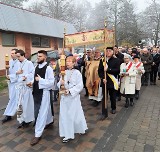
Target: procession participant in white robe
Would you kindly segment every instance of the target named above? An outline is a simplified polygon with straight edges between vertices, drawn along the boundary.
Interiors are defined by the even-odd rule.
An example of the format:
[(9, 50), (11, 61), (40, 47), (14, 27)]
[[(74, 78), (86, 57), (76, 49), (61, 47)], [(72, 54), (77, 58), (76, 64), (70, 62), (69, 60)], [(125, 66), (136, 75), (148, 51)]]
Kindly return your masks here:
[(132, 58), (134, 59), (133, 63), (135, 64), (137, 72), (136, 79), (135, 97), (138, 101), (139, 97), (139, 92), (141, 88), (141, 78), (142, 76), (145, 72), (144, 67), (142, 62), (140, 62), (140, 57), (137, 55), (136, 55)]
[(12, 49), (11, 52), (11, 58), (12, 58), (9, 62), (9, 74), (10, 75), (6, 76), (9, 81), (8, 81), (9, 97), (9, 101), (4, 113), (5, 117), (2, 121), (2, 123), (4, 123), (12, 119), (12, 115), (13, 116), (16, 114), (17, 106), (16, 94), (15, 87), (17, 80), (17, 79), (16, 71), (18, 71), (20, 63), (17, 59), (16, 54), (17, 49)]
[(120, 71), (121, 81), (120, 90), (121, 94), (125, 96), (126, 100), (126, 102), (125, 107), (128, 108), (129, 104), (129, 98), (130, 100), (130, 106), (133, 106), (134, 105), (133, 98), (134, 100), (135, 91), (136, 77), (137, 73), (136, 69), (135, 64), (133, 64), (131, 56), (128, 54), (124, 54), (124, 62), (126, 63), (122, 63), (120, 67)]
[(38, 56), (37, 61), (38, 59), (38, 64), (35, 70), (35, 77), (33, 85), (33, 95), (34, 99), (35, 115), (35, 136), (31, 141), (30, 143), (32, 146), (37, 144), (40, 140), (43, 132), (45, 128), (46, 128), (52, 124), (53, 124), (53, 103), (51, 99), (51, 91), (53, 87), (54, 83), (54, 76), (53, 69), (49, 66), (48, 66), (46, 61), (45, 63), (47, 56), (47, 52), (43, 50), (39, 50), (41, 51), (38, 51)]
[(73, 139), (75, 138), (74, 134), (77, 133), (84, 134), (87, 129), (88, 129), (87, 126), (83, 110), (81, 105), (80, 96), (80, 92), (82, 91), (83, 87), (82, 75), (81, 74), (78, 70), (74, 69), (74, 66), (76, 62), (76, 59), (73, 57), (68, 57), (66, 61), (66, 63), (68, 70), (65, 71), (65, 76), (63, 81), (62, 78), (58, 84), (59, 88), (61, 86), (59, 85), (64, 85), (66, 90), (65, 89), (65, 94), (63, 94), (61, 95), (60, 106), (59, 125), (59, 131), (60, 137), (64, 137), (63, 140), (63, 142), (67, 142), (70, 140), (68, 139)]
[(20, 62), (20, 67), (18, 71), (17, 70), (18, 82), (16, 86), (17, 97), (18, 103), (18, 108), (20, 104), (21, 105), (22, 105), (23, 112), (22, 113), (19, 118), (18, 116), (17, 118), (18, 122), (19, 120), (20, 126), (19, 124), (18, 128), (27, 127), (34, 119), (34, 104), (33, 97), (32, 93), (31, 82), (33, 82), (34, 76), (34, 66), (32, 62), (27, 60), (25, 57), (25, 52), (22, 50), (18, 50), (16, 54), (17, 54), (17, 57)]

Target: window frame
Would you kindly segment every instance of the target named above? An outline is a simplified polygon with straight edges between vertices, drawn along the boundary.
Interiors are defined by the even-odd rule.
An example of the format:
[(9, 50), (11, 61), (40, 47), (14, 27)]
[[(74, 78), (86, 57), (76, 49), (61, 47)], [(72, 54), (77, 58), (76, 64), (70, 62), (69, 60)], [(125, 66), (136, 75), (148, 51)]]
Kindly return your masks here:
[[(42, 36), (32, 35), (31, 40), (32, 47), (46, 48), (50, 48), (50, 38), (48, 37)], [(39, 45), (33, 45), (33, 38), (39, 38)], [(48, 45), (46, 45), (42, 44), (42, 40), (45, 39), (49, 40), (48, 41)]]
[[(15, 33), (11, 32), (1, 32), (2, 46), (7, 47), (15, 47), (16, 45), (16, 37)], [(4, 44), (3, 41), (4, 43), (3, 38), (3, 34), (7, 34), (5, 35), (10, 34), (14, 35), (13, 36), (13, 44)]]

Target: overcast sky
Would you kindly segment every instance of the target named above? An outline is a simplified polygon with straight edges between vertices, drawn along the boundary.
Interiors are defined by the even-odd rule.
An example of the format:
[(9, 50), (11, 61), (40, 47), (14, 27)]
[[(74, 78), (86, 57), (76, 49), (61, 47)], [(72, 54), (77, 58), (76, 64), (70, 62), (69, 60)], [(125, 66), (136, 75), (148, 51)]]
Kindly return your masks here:
[[(151, 1), (152, 0), (132, 0), (132, 1), (136, 7), (138, 12), (143, 11), (148, 5)], [(89, 0), (87, 1), (91, 1), (90, 2), (92, 5), (93, 6), (101, 0)], [(30, 3), (34, 1), (43, 1), (41, 0), (29, 0), (28, 4), (29, 3)], [(77, 3), (81, 1), (85, 1), (83, 0), (75, 0)]]

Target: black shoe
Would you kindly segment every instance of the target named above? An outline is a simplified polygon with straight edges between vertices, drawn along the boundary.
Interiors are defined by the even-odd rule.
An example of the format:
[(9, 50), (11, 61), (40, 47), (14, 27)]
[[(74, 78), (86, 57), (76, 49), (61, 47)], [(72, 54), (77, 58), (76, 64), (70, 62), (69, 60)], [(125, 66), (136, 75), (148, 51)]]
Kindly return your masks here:
[(134, 102), (130, 102), (130, 106), (133, 106), (134, 104)]
[(23, 127), (24, 128), (28, 128), (31, 122), (25, 123), (27, 122), (24, 122)]
[(135, 95), (135, 99), (138, 100), (139, 98), (139, 90), (136, 90)]
[(121, 96), (119, 96), (117, 100), (120, 101), (121, 101)]
[(151, 82), (150, 81), (150, 85), (153, 85), (155, 83)]
[(111, 113), (114, 114), (116, 113), (116, 110), (111, 110)]
[(134, 105), (133, 98), (130, 98), (130, 106), (133, 106)]
[(136, 101), (137, 100), (139, 99), (139, 95), (137, 93), (135, 96)]
[(91, 104), (95, 107), (97, 107), (99, 104), (99, 102), (95, 101)]
[(129, 101), (126, 101), (125, 106), (125, 108), (128, 108), (129, 106)]
[(156, 82), (154, 82), (153, 85), (156, 85)]
[(160, 78), (157, 79), (160, 80)]
[(46, 125), (44, 129), (46, 129), (53, 125), (54, 121)]
[(2, 124), (7, 122), (13, 119), (12, 118), (11, 116), (4, 116), (6, 117), (2, 120)]
[(98, 118), (98, 120), (101, 120), (102, 121), (106, 119), (108, 117), (104, 115), (100, 115)]
[(22, 123), (18, 125), (17, 129), (23, 128), (25, 123), (24, 120)]

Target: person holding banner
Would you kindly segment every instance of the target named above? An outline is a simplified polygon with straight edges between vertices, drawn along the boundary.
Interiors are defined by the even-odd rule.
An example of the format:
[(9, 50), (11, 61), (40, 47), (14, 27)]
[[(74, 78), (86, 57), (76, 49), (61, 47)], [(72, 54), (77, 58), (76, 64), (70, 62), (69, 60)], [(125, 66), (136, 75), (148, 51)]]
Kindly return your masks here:
[(120, 68), (121, 84), (120, 90), (121, 94), (125, 96), (126, 100), (125, 107), (128, 108), (129, 104), (129, 98), (130, 100), (130, 106), (133, 106), (134, 105), (133, 98), (134, 100), (135, 90), (136, 78), (137, 72), (135, 64), (132, 61), (132, 57), (128, 54), (124, 54), (124, 62), (126, 63), (122, 63)]
[(7, 79), (9, 80), (8, 84), (9, 94), (9, 102), (4, 113), (5, 117), (2, 121), (2, 124), (6, 122), (11, 120), (13, 118), (10, 118), (16, 114), (17, 106), (16, 93), (15, 86), (17, 82), (17, 77), (16, 72), (18, 71), (20, 64), (21, 63), (17, 60), (16, 53), (17, 49), (12, 49), (11, 52), (11, 58), (12, 58), (9, 62), (9, 75), (6, 75)]
[[(102, 104), (102, 115), (100, 116), (100, 120), (103, 120), (108, 117), (108, 109), (106, 104), (105, 93), (105, 89), (107, 89), (107, 95), (109, 92), (111, 104), (111, 113), (114, 114), (116, 113), (116, 99), (118, 87), (118, 79), (117, 79), (120, 72), (120, 63), (118, 59), (112, 56), (114, 55), (113, 47), (107, 47), (105, 51), (106, 51), (106, 63), (104, 62), (105, 60), (103, 59), (100, 60), (98, 71), (99, 77), (101, 78), (102, 90), (104, 97), (103, 95)], [(107, 79), (105, 80), (104, 74), (106, 71), (106, 77)], [(106, 82), (107, 83), (106, 88), (105, 87)]]

